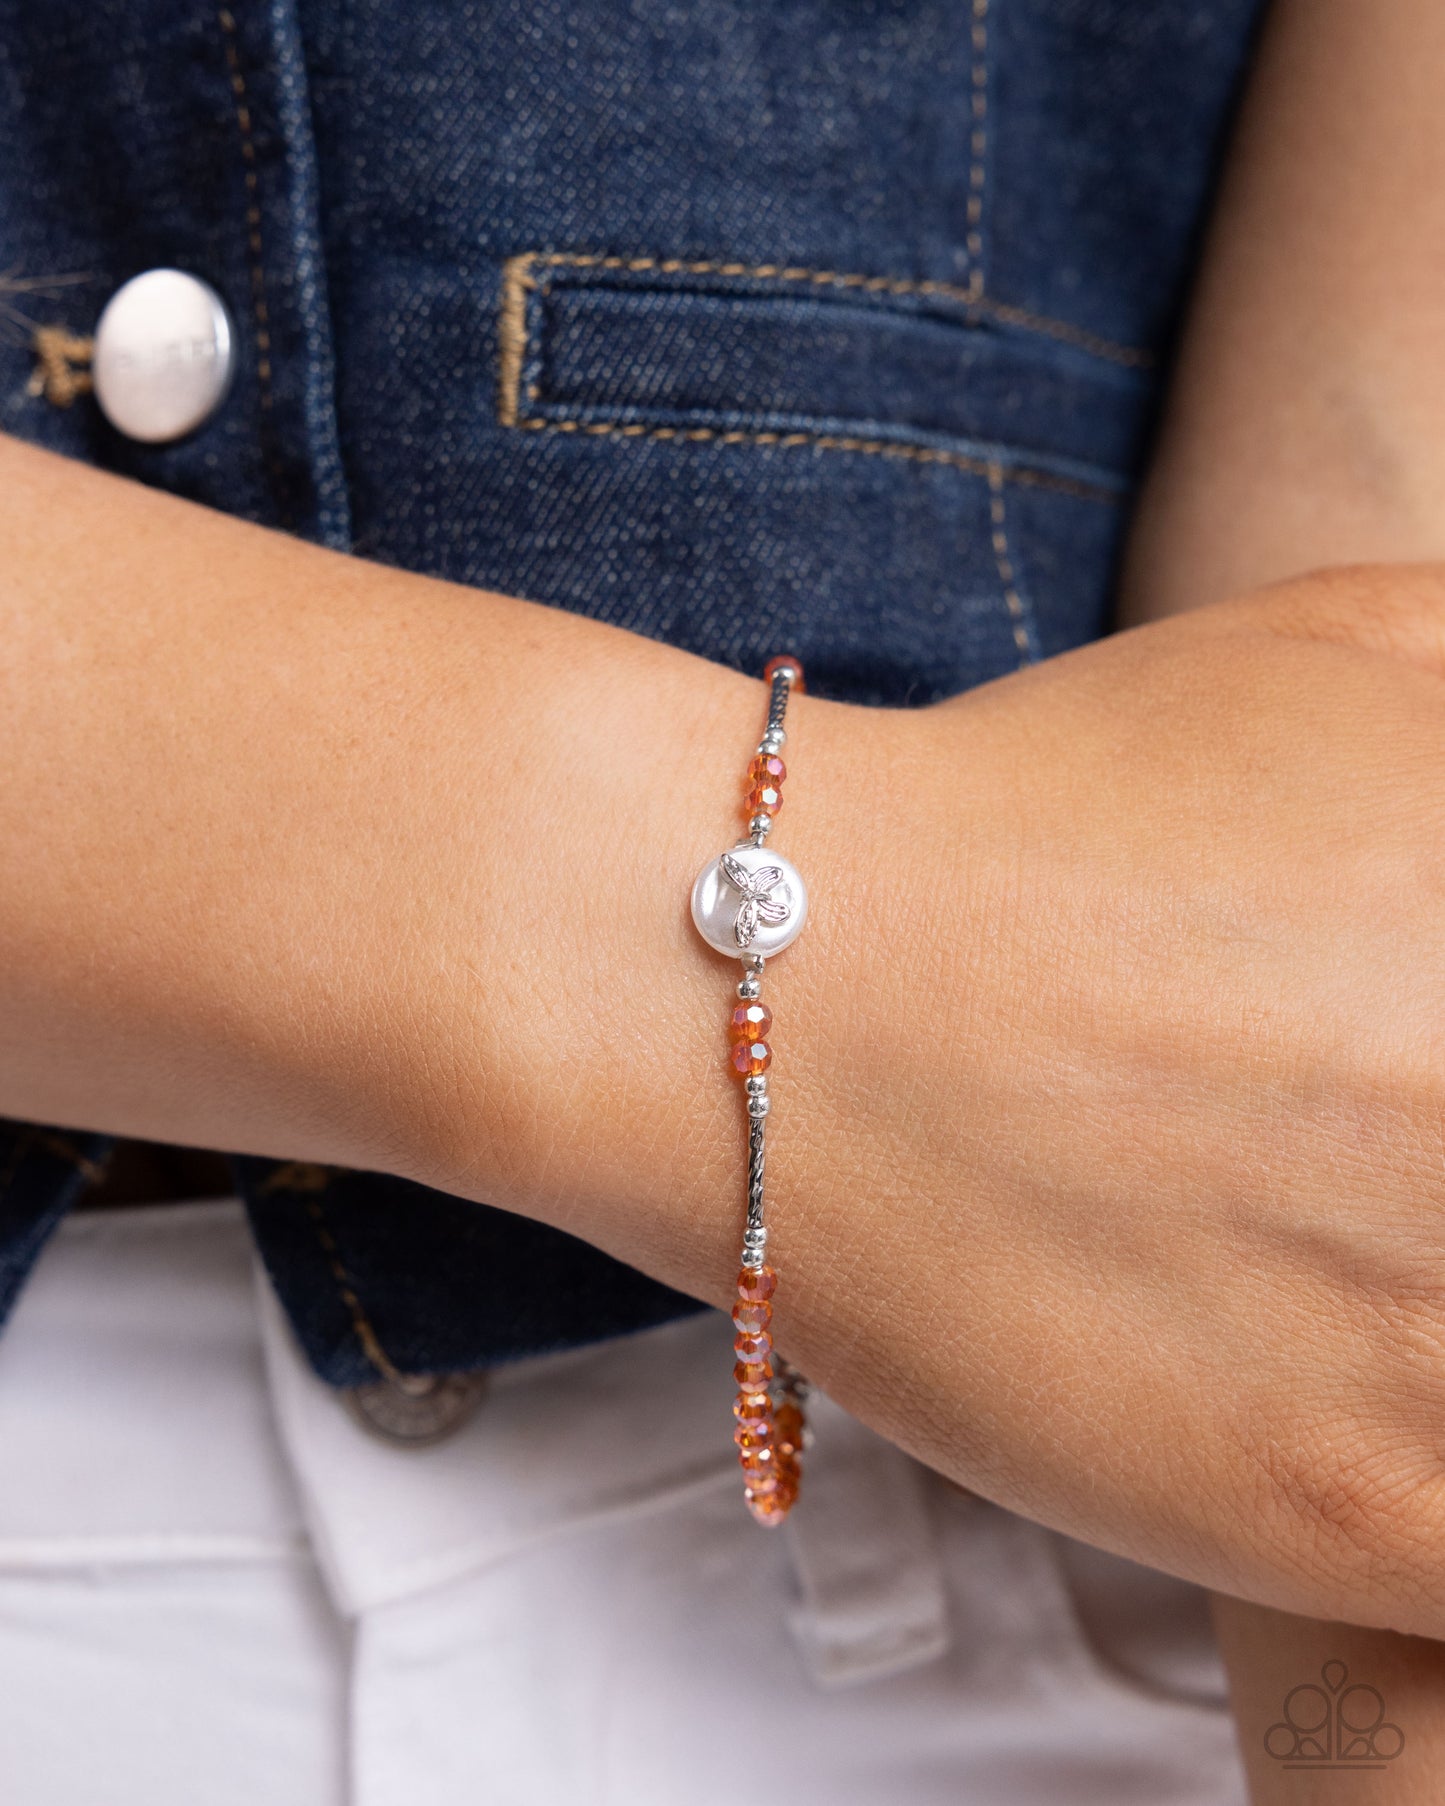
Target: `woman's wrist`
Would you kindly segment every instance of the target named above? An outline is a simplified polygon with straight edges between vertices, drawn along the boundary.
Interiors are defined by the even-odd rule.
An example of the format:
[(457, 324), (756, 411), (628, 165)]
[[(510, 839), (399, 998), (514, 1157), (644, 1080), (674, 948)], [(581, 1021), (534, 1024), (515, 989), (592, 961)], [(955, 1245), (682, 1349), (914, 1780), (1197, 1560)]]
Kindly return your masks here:
[[(737, 831), (735, 798), (720, 777), (736, 765), (739, 724), (762, 714), (764, 685), (657, 647), (604, 673), (555, 673), (556, 690), (518, 752), (536, 780), (498, 804), (461, 858), (471, 896), (419, 940), (401, 976), (407, 1005), (395, 1039), (395, 1094), (404, 1098), (419, 1175), (431, 1184), (553, 1221), (691, 1292), (725, 1301), (736, 1273), (735, 1211), (746, 1153), (732, 1133), (736, 1094), (720, 1059), (719, 988), (737, 969), (699, 941), (687, 904), (692, 877)], [(898, 847), (909, 758), (919, 758), (919, 719), (798, 694), (789, 706), (789, 741), (797, 755), (775, 836), (810, 882), (808, 933), (767, 976), (780, 1073), (772, 1102), (780, 1132), (769, 1162), (771, 1245), (781, 1249), (828, 1200), (839, 1125), (851, 1129), (832, 1090), (891, 998), (908, 998), (885, 950), (903, 943), (908, 879)], [(882, 797), (893, 798), (891, 833), (877, 832)], [(418, 1072), (416, 1047), (433, 1049)]]

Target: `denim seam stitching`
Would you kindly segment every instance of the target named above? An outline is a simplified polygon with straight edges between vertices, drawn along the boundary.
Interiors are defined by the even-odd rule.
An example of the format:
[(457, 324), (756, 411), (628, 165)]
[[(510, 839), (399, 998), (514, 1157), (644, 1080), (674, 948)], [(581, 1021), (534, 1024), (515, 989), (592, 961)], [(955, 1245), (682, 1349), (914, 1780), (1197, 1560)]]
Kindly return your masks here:
[(288, 1162), (274, 1169), (261, 1186), (261, 1191), (286, 1190), (300, 1196), (332, 1275), (340, 1298), (347, 1310), (353, 1331), (366, 1358), (379, 1373), (395, 1384), (408, 1378), (389, 1357), (358, 1296), (353, 1278), (342, 1257), (340, 1249), (320, 1202), (319, 1192), (329, 1186), (331, 1174), (325, 1166), (306, 1162)]
[(859, 453), (951, 467), (986, 479), (997, 468), (1005, 481), (1107, 505), (1117, 505), (1121, 496), (1108, 490), (1052, 473), (1025, 467), (1005, 467), (995, 462), (935, 448), (902, 445), (895, 442), (827, 433), (748, 431), (729, 429), (650, 426), (634, 423), (586, 422), (573, 419), (524, 416), (510, 422), (518, 429), (673, 441), (714, 442), (722, 446), (746, 445), (790, 449), (803, 447)]
[[(510, 428), (517, 424), (524, 379), (524, 365), (530, 337), (527, 315), (530, 296), (535, 287), (532, 271), (536, 253), (506, 259), (503, 267), (500, 311), (498, 318), (498, 371), (497, 410), (502, 424)], [(529, 390), (536, 385), (528, 383)]]
[(39, 1145), (56, 1158), (66, 1161), (76, 1168), (89, 1184), (98, 1184), (105, 1178), (107, 1162), (98, 1162), (88, 1157), (66, 1137), (52, 1130), (36, 1130), (35, 1139)]
[(1066, 343), (1101, 359), (1130, 368), (1147, 369), (1155, 362), (1149, 349), (1114, 342), (1080, 327), (987, 296), (980, 287), (958, 285), (934, 279), (910, 279), (770, 264), (749, 264), (739, 261), (632, 258), (597, 253), (529, 252), (505, 260), (503, 282), (503, 379), (513, 376), (510, 399), (514, 408), (520, 399), (515, 379), (519, 376), (524, 338), (513, 345), (514, 361), (508, 366), (508, 328), (525, 332), (526, 294), (537, 286), (534, 268), (609, 269), (629, 273), (718, 275), (856, 289), (870, 293), (930, 296), (956, 301), (975, 314)]
[(983, 259), (984, 247), (982, 230), (986, 179), (988, 139), (988, 22), (989, 0), (973, 0), (971, 31), (973, 54), (970, 103), (972, 119), (970, 143), (971, 156), (966, 207), (967, 230), (965, 243), (971, 268), (968, 292), (973, 297), (982, 298), (984, 287)]
[(224, 53), (240, 137), (246, 196), (246, 221), (254, 342), (257, 352), (257, 374), (260, 406), (263, 419), (263, 455), (274, 486), (281, 525), (289, 530), (292, 524), (284, 498), (282, 475), (267, 428), (274, 405), (272, 343), (263, 251), (262, 214), (259, 202), (259, 180), (252, 114), (245, 75), (240, 60), (237, 22), (230, 10), (222, 8), (217, 15), (224, 42)]
[(997, 571), (1010, 617), (1015, 645), (1020, 654), (1020, 667), (1037, 661), (1039, 655), (1037, 634), (1019, 589), (1017, 570), (1010, 544), (1007, 525), (1003, 468), (995, 463), (990, 466), (989, 475), (991, 536)]
[(269, 64), (276, 121), (285, 151), (284, 211), (279, 234), (292, 255), (293, 296), (290, 311), (301, 336), (301, 413), (305, 428), (316, 535), (322, 543), (339, 552), (352, 550), (351, 498), (339, 440), (336, 355), (333, 334), (332, 297), (326, 278), (321, 229), (316, 129), (296, 0), (270, 0), (271, 59)]

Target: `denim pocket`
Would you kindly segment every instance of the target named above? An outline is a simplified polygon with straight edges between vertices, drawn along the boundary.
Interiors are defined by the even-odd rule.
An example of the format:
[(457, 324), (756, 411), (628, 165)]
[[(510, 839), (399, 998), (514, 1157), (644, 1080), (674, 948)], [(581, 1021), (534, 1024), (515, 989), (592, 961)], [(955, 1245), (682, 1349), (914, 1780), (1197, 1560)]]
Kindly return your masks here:
[[(783, 640), (800, 653), (819, 691), (882, 703), (931, 701), (1098, 632), (1119, 503), (1126, 492), (1146, 393), (1142, 354), (993, 303), (950, 284), (765, 265), (535, 252), (508, 260), (500, 296), (497, 414), (503, 426), (573, 443), (598, 482), (615, 481), (633, 523), (648, 518), (649, 582), (683, 562), (695, 580), (686, 610), (634, 613), (620, 623), (744, 665)], [(1034, 563), (1062, 573), (1068, 595), (1029, 596)], [(1031, 497), (1026, 532), (1015, 498)], [(730, 572), (731, 595), (708, 601)]]
[(999, 307), (957, 285), (772, 266), (552, 254), (511, 259), (504, 289), (500, 412), (515, 425), (715, 436), (737, 444), (803, 442), (828, 448), (916, 457), (985, 475), (996, 465), (1006, 478), (1108, 501), (1122, 489), (1134, 458), (1144, 354), (1068, 327)]

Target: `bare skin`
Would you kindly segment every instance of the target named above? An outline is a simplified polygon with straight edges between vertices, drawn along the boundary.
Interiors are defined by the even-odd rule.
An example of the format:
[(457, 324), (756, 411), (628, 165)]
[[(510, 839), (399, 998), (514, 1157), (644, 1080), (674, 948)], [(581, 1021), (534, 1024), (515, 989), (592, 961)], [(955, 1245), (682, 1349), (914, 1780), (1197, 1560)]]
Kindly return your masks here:
[[(1136, 523), (1123, 618), (1139, 622), (1215, 601), (1245, 585), (1329, 562), (1445, 555), (1445, 169), (1440, 106), (1445, 14), (1430, 0), (1386, 0), (1365, 9), (1342, 0), (1278, 0), (1255, 72), (1200, 281), (1157, 461)], [(1220, 1595), (1214, 1612), (1257, 1806), (1320, 1800), (1418, 1806), (1437, 1800), (1445, 1753), (1445, 1652), (1438, 1643), (1300, 1618)], [(1377, 1687), (1406, 1744), (1384, 1768), (1288, 1769), (1265, 1744), (1291, 1687), (1320, 1681), (1325, 1663), (1345, 1663), (1351, 1680)], [(1439, 1177), (1422, 1173), (1422, 1197), (1438, 1197)]]
[[(809, 931), (769, 975), (778, 1053), (773, 1209), (782, 1344), (843, 1403), (942, 1471), (1013, 1508), (1209, 1585), (1299, 1611), (1436, 1634), (1445, 1628), (1445, 1473), (1438, 1444), (1445, 1380), (1437, 1218), (1445, 1151), (1445, 839), (1445, 573), (1420, 568), (1335, 575), (1136, 630), (917, 713), (796, 699), (786, 844), (814, 891)], [(760, 682), (578, 616), (364, 565), (10, 444), (0, 446), (0, 845), (0, 1110), (29, 1119), (388, 1170), (561, 1224), (706, 1299), (725, 1300), (734, 1261), (742, 1159), (738, 1096), (718, 1057), (733, 966), (700, 944), (686, 916), (691, 877), (738, 829), (730, 777), (763, 706)]]

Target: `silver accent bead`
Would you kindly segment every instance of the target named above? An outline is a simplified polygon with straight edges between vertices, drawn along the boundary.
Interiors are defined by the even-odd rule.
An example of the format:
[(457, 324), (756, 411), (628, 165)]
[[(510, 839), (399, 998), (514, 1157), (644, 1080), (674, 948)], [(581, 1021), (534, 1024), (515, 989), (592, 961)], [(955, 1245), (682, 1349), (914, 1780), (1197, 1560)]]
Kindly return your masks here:
[(786, 741), (786, 731), (781, 727), (767, 729), (758, 745), (758, 754), (762, 756), (774, 756), (780, 753)]
[(765, 812), (760, 812), (749, 819), (749, 834), (754, 844), (762, 844), (770, 831), (772, 824), (772, 817)]
[(745, 1001), (757, 1000), (761, 993), (761, 984), (757, 975), (751, 973), (740, 980), (736, 988), (738, 997)]
[(745, 1090), (749, 1096), (766, 1094), (768, 1089), (768, 1082), (766, 1074), (752, 1074), (745, 1079)]
[(770, 1099), (766, 1092), (757, 1094), (749, 1095), (747, 1102), (747, 1110), (750, 1117), (757, 1119), (763, 1118), (768, 1114), (770, 1107)]

